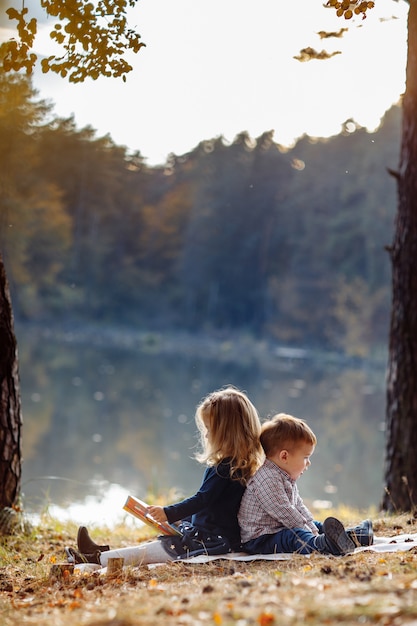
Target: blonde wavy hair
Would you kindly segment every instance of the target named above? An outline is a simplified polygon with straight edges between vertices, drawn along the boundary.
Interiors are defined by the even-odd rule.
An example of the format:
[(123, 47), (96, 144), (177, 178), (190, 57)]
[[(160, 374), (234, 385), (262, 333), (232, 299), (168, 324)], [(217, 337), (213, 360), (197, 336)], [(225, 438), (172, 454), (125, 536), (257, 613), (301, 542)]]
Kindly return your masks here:
[(195, 419), (200, 435), (200, 442), (202, 451), (196, 454), (197, 460), (210, 466), (214, 466), (225, 460), (230, 460), (230, 477), (245, 484), (262, 463), (264, 456), (260, 441), (261, 425), (258, 412), (245, 393), (232, 386), (228, 386), (211, 393), (203, 399), (196, 409)]

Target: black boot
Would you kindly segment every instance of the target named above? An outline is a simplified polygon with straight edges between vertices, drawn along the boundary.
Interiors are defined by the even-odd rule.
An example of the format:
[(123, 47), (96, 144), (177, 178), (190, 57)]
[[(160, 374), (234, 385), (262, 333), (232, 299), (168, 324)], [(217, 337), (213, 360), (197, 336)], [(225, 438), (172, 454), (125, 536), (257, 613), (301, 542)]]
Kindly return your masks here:
[(332, 554), (344, 555), (350, 552), (353, 552), (356, 547), (353, 541), (346, 532), (342, 523), (337, 518), (329, 517), (324, 520), (323, 529), (327, 541), (333, 549)]
[(343, 524), (335, 518), (329, 517), (323, 522), (323, 533), (319, 535), (315, 538), (315, 546), (318, 551), (325, 554), (331, 554), (337, 556), (341, 556), (354, 551), (355, 547), (354, 543), (345, 530)]
[(66, 547), (65, 552), (67, 556), (68, 563), (80, 564), (85, 563), (91, 563), (101, 565), (100, 556), (100, 551), (98, 550), (92, 553), (81, 553), (70, 547)]
[(99, 545), (94, 542), (90, 537), (87, 528), (81, 525), (78, 530), (77, 539), (77, 543), (79, 552), (83, 554), (92, 554), (98, 551), (102, 552), (107, 551), (110, 549), (109, 545)]
[(364, 546), (368, 546), (373, 545), (373, 532), (372, 521), (368, 519), (363, 521), (355, 527), (347, 528), (346, 532), (353, 541), (357, 547)]

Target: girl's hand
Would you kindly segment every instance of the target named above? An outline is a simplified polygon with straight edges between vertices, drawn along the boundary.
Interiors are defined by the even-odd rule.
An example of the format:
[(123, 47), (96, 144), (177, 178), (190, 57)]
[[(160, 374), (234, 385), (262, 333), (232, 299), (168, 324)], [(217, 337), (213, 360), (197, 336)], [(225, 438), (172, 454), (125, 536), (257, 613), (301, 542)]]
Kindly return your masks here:
[(163, 507), (161, 506), (150, 506), (147, 508), (147, 512), (157, 521), (161, 523), (166, 522), (168, 521)]

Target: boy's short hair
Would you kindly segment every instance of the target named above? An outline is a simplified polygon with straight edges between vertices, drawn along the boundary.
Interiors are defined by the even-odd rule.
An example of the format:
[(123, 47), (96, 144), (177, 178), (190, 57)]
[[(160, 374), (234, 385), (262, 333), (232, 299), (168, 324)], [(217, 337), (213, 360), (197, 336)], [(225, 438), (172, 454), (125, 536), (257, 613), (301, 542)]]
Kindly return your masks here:
[(282, 413), (274, 415), (270, 420), (263, 423), (261, 429), (260, 441), (266, 456), (268, 456), (284, 449), (289, 449), (301, 443), (307, 443), (312, 445), (316, 445), (317, 439), (314, 433), (304, 420)]

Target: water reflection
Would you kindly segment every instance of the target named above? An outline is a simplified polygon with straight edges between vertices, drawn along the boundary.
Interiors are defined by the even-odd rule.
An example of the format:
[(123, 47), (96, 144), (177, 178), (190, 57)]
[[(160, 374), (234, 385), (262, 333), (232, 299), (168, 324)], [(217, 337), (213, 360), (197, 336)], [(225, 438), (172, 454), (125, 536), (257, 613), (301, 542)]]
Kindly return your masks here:
[(87, 487), (89, 494), (84, 498), (80, 500), (75, 500), (67, 505), (62, 504), (50, 503), (46, 511), (31, 512), (28, 517), (34, 522), (38, 522), (41, 515), (47, 513), (53, 519), (59, 520), (63, 522), (70, 521), (80, 525), (86, 525), (90, 527), (95, 525), (106, 526), (110, 528), (122, 523), (127, 526), (134, 527), (144, 526), (141, 522), (122, 509), (129, 493), (126, 489), (119, 485), (113, 484), (109, 484), (103, 481), (92, 481)]
[[(114, 486), (143, 498), (150, 492), (167, 492), (174, 489), (177, 498), (191, 493), (199, 486), (203, 469), (193, 458), (197, 440), (194, 419), (195, 406), (208, 392), (229, 383), (246, 390), (262, 416), (266, 417), (278, 411), (285, 411), (308, 420), (319, 438), (310, 471), (300, 480), (300, 491), (306, 501), (321, 500), (361, 507), (379, 504), (382, 493), (382, 478), (384, 451), (384, 364), (347, 364), (335, 359), (331, 362), (305, 354), (290, 355), (271, 353), (267, 347), (253, 351), (249, 347), (223, 344), (204, 349), (182, 344), (179, 350), (162, 341), (156, 345), (149, 341), (140, 345), (125, 340), (122, 346), (100, 341), (63, 341), (38, 336), (21, 329), (18, 333), (24, 429), (23, 491), (27, 510), (38, 511), (50, 505), (63, 507), (93, 495), (97, 483)], [(117, 497), (111, 492), (115, 509)]]

